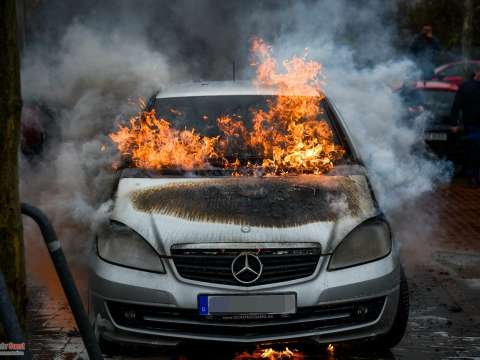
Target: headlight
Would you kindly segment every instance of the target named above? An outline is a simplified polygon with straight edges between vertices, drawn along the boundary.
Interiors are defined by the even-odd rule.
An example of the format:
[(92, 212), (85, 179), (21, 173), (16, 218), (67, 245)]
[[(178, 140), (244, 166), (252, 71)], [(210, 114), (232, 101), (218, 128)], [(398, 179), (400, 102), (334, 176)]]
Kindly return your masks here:
[(126, 226), (118, 223), (112, 222), (107, 230), (100, 233), (97, 237), (97, 248), (99, 256), (104, 260), (118, 265), (152, 272), (165, 273), (165, 269), (159, 256), (155, 250), (138, 234)]
[(376, 219), (367, 221), (360, 225), (347, 235), (334, 251), (328, 269), (331, 270), (336, 270), (373, 261), (387, 256), (391, 250), (391, 236), (389, 227), (387, 223)]

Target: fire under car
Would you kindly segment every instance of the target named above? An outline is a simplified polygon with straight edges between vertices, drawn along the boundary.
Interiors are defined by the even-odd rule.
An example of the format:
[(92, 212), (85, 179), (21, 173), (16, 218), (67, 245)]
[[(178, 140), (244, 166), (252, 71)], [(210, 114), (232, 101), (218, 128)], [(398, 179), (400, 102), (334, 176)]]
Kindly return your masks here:
[[(154, 128), (153, 135), (136, 127), (137, 136), (155, 136), (165, 131), (164, 139), (175, 133), (177, 148), (167, 154), (178, 159), (189, 143), (200, 142), (205, 150), (210, 144), (202, 135), (222, 146), (219, 121), (226, 114), (242, 120), (245, 128), (237, 120), (224, 156), (199, 166), (193, 159), (188, 168), (152, 168), (139, 161), (133, 166), (128, 158), (119, 170), (120, 178), (115, 192), (110, 223), (97, 231), (90, 259), (89, 312), (103, 350), (112, 351), (119, 344), (138, 344), (167, 347), (190, 341), (208, 341), (230, 343), (266, 343), (309, 339), (320, 344), (354, 340), (367, 340), (382, 348), (393, 348), (402, 338), (407, 324), (409, 305), (407, 284), (400, 261), (399, 244), (378, 204), (366, 170), (345, 123), (330, 98), (307, 95), (307, 104), (318, 107), (318, 118), (296, 124), (305, 130), (321, 124), (333, 143), (316, 144), (315, 149), (330, 149), (331, 160), (321, 160), (322, 171), (296, 173), (268, 165), (259, 151), (247, 151), (240, 143), (242, 130), (253, 128), (271, 137), (273, 130), (257, 119), (270, 115), (281, 123), (281, 116), (296, 116), (269, 111), (268, 107), (285, 100), (274, 90), (240, 82), (212, 82), (173, 86), (151, 98), (147, 110), (148, 116), (139, 119), (147, 130)], [(142, 140), (134, 148), (133, 156), (139, 159)], [(114, 140), (124, 140), (132, 134), (119, 132)], [(274, 160), (295, 162), (292, 154)], [(156, 162), (161, 154), (159, 150), (148, 159)], [(162, 114), (162, 119), (152, 120), (151, 113)], [(253, 149), (258, 149), (255, 138), (249, 137)], [(195, 132), (182, 132), (187, 128), (195, 128)]]

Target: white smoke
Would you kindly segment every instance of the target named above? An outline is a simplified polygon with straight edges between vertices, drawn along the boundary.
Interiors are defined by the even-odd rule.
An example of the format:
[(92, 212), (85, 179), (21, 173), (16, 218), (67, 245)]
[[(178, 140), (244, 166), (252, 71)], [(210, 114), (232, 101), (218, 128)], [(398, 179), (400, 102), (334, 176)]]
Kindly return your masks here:
[(359, 71), (348, 71), (349, 77), (334, 76), (336, 72), (345, 70), (345, 68), (332, 73), (332, 78), (337, 79), (328, 87), (346, 121), (368, 169), (382, 207), (387, 211), (401, 206), (403, 201), (409, 201), (423, 194), (432, 190), (437, 186), (446, 182), (450, 176), (450, 167), (448, 163), (427, 156), (422, 144), (426, 117), (417, 117), (416, 123), (407, 125), (402, 119), (405, 114), (406, 110), (399, 97), (388, 85), (394, 79), (406, 79), (414, 69), (411, 63), (406, 60), (393, 63), (381, 64), (367, 70)]
[[(345, 0), (340, 1), (312, 0), (297, 1), (229, 2), (182, 0), (171, 6), (150, 4), (138, 14), (139, 3), (122, 1), (118, 11), (113, 1), (104, 18), (96, 18), (97, 23), (78, 20), (59, 29), (60, 41), (34, 43), (23, 56), (22, 78), (23, 94), (25, 102), (38, 100), (55, 109), (60, 134), (52, 140), (42, 159), (22, 160), (21, 177), (22, 199), (37, 205), (47, 212), (59, 231), (61, 239), (71, 254), (84, 251), (89, 239), (89, 228), (100, 219), (106, 219), (116, 178), (111, 171), (111, 165), (118, 155), (109, 147), (102, 151), (102, 146), (108, 142), (107, 134), (114, 129), (117, 122), (125, 119), (137, 109), (133, 104), (139, 96), (148, 97), (156, 90), (180, 79), (196, 79), (210, 72), (214, 78), (230, 74), (231, 60), (236, 60), (239, 73), (251, 77), (253, 70), (248, 67), (248, 40), (253, 34), (262, 37), (272, 44), (279, 59), (302, 54), (308, 48), (309, 57), (320, 61), (325, 67), (327, 94), (333, 98), (345, 118), (368, 169), (381, 204), (385, 210), (390, 211), (447, 181), (451, 173), (447, 163), (425, 156), (425, 152), (415, 149), (422, 137), (424, 122), (408, 128), (401, 120), (404, 108), (399, 97), (388, 85), (414, 76), (415, 68), (409, 60), (399, 55), (391, 45), (396, 33), (391, 16), (395, 9), (395, 2), (372, 0), (358, 4)], [(56, 10), (51, 4), (50, 13), (55, 14)], [(95, 2), (91, 8), (103, 6)]]
[(449, 181), (452, 174), (452, 165), (429, 154), (422, 142), (427, 116), (419, 116), (414, 123), (407, 124), (403, 119), (406, 114), (406, 108), (397, 92), (392, 90), (401, 83), (415, 78), (418, 74), (415, 64), (404, 55), (400, 54), (393, 46), (396, 30), (391, 18), (397, 3), (371, 0), (358, 5), (348, 1), (335, 1), (297, 2), (290, 8), (281, 8), (276, 15), (285, 21), (285, 30), (279, 33), (273, 43), (275, 52), (282, 59), (307, 52), (308, 56), (323, 64), (326, 78), (325, 92), (334, 101), (345, 120), (355, 143), (367, 167), (380, 204), (385, 211), (391, 211)]
[[(107, 134), (114, 129), (117, 121), (126, 119), (129, 115), (137, 111), (137, 99), (141, 96), (148, 96), (168, 82), (171, 77), (166, 57), (153, 49), (141, 38), (130, 38), (120, 31), (99, 32), (79, 23), (73, 23), (66, 31), (60, 43), (49, 46), (39, 45), (29, 49), (23, 56), (22, 78), (23, 98), (27, 106), (33, 102), (39, 102), (52, 110), (55, 123), (54, 131), (47, 131), (46, 147), (42, 155), (31, 158), (21, 157), (21, 200), (37, 206), (45, 212), (54, 225), (65, 251), (68, 261), (72, 266), (82, 295), (86, 294), (85, 266), (94, 231), (98, 225), (107, 220), (110, 207), (110, 200), (115, 184), (115, 175), (112, 171), (112, 162), (119, 158), (112, 147), (102, 147), (109, 142)], [(46, 256), (40, 235), (31, 222), (26, 222), (25, 233), (27, 260), (27, 266), (33, 276), (53, 293), (58, 293), (58, 283), (52, 282)]]

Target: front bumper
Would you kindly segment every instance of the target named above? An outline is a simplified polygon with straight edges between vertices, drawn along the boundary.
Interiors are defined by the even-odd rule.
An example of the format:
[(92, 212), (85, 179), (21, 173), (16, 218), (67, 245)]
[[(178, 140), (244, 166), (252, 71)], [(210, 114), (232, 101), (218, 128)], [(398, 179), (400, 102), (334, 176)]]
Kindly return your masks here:
[[(167, 274), (154, 274), (121, 267), (104, 262), (96, 256), (92, 256), (90, 276), (89, 307), (91, 319), (95, 326), (96, 333), (108, 340), (118, 342), (168, 346), (191, 340), (234, 342), (265, 342), (304, 338), (309, 338), (321, 343), (326, 343), (367, 338), (385, 333), (392, 327), (398, 304), (400, 276), (398, 257), (392, 253), (381, 260), (337, 271), (326, 271), (328, 256), (322, 257), (316, 271), (311, 277), (294, 281), (248, 288), (186, 281), (178, 276), (170, 260), (166, 261)], [(284, 293), (296, 292), (298, 311), (296, 316), (256, 320), (201, 319), (196, 313), (198, 294)], [(368, 309), (367, 314), (359, 315), (361, 306)]]

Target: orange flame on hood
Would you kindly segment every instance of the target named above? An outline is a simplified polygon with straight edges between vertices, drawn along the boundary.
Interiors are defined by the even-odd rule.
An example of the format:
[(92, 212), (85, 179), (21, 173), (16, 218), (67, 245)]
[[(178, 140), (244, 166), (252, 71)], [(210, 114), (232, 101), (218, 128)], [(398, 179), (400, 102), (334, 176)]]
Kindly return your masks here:
[[(267, 110), (257, 109), (251, 110), (252, 125), (250, 130), (241, 118), (233, 116), (222, 116), (217, 119), (217, 125), (222, 135), (214, 137), (203, 136), (192, 129), (179, 130), (172, 128), (170, 123), (162, 118), (158, 118), (154, 111), (144, 112), (131, 119), (129, 126), (122, 126), (110, 136), (122, 155), (130, 159), (135, 167), (154, 169), (177, 167), (187, 170), (208, 166), (208, 162), (214, 159), (216, 163), (222, 163), (225, 168), (236, 170), (243, 168), (250, 174), (257, 168), (261, 168), (264, 174), (280, 175), (278, 174), (323, 173), (333, 168), (334, 161), (340, 159), (345, 151), (333, 142), (333, 133), (326, 121), (318, 119), (322, 114), (321, 100), (325, 97), (321, 89), (322, 79), (322, 65), (314, 61), (307, 61), (305, 57), (295, 57), (282, 63), (285, 72), (281, 73), (277, 70), (278, 65), (272, 54), (272, 48), (260, 39), (253, 39), (251, 50), (256, 61), (252, 65), (257, 66), (257, 75), (254, 84), (260, 87), (274, 88), (277, 95), (267, 101)], [(243, 147), (259, 155), (262, 160), (261, 164), (241, 164), (240, 159), (227, 160), (225, 155), (227, 147), (232, 142), (241, 143)], [(175, 113), (175, 108), (169, 111)]]

